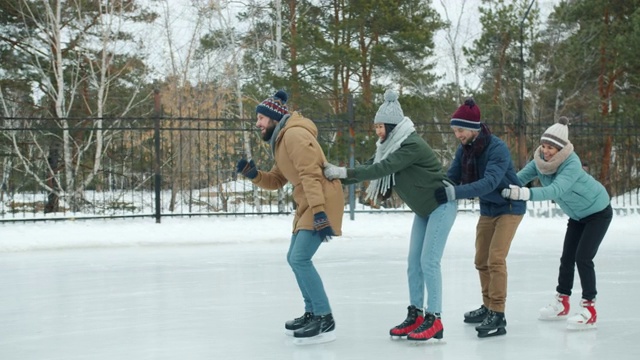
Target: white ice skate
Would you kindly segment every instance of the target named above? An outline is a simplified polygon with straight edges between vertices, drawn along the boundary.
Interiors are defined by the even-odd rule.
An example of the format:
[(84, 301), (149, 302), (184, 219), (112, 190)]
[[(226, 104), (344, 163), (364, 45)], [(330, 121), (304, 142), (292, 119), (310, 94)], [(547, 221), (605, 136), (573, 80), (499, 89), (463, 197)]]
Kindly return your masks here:
[(557, 293), (553, 302), (539, 310), (539, 320), (558, 320), (565, 319), (568, 317), (570, 306), (569, 296)]
[(596, 329), (596, 325), (597, 315), (595, 308), (595, 301), (593, 300), (589, 301), (589, 300), (582, 299), (580, 305), (582, 309), (579, 313), (567, 319), (567, 329), (572, 330), (581, 330)]

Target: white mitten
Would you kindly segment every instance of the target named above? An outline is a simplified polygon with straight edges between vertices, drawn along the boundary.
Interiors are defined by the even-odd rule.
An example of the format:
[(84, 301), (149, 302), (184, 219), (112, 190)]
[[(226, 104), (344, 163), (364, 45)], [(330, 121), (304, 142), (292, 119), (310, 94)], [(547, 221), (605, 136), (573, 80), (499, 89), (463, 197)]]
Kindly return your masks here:
[(520, 187), (516, 185), (509, 185), (509, 188), (506, 188), (501, 191), (501, 196), (505, 198), (513, 200), (528, 201), (530, 198), (530, 189), (526, 187)]
[(330, 180), (339, 179), (343, 179), (347, 177), (347, 169), (344, 167), (339, 167), (334, 165), (327, 162), (325, 163), (324, 164), (324, 168), (323, 172), (325, 177)]

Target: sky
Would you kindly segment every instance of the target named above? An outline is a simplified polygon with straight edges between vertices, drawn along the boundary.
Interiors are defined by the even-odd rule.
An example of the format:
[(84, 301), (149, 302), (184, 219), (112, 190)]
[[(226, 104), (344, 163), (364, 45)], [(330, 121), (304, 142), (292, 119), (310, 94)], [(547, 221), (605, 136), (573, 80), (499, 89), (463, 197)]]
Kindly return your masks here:
[[(478, 339), (472, 326), (462, 323), (462, 314), (480, 306), (478, 278), (473, 263), (475, 225), (478, 215), (460, 211), (450, 235), (442, 262), (444, 341), (413, 346), (405, 341), (391, 341), (387, 330), (404, 320), (408, 299), (406, 280), (406, 256), (412, 213), (356, 213), (354, 221), (345, 216), (342, 235), (323, 245), (313, 259), (324, 281), (336, 321), (337, 340), (326, 344), (298, 347), (284, 333), (283, 322), (303, 314), (302, 301), (285, 258), (290, 236), (292, 216), (165, 218), (157, 225), (153, 219), (130, 219), (0, 224), (0, 336), (0, 360), (136, 359), (380, 359), (403, 358), (456, 359), (635, 359), (640, 351), (637, 304), (640, 293), (639, 244), (637, 240), (638, 215), (616, 216), (595, 260), (598, 277), (598, 329), (579, 332), (565, 330), (564, 322), (544, 322), (536, 319), (538, 310), (553, 298), (566, 217), (557, 216), (549, 218), (526, 215), (516, 234), (508, 259), (509, 289), (506, 314), (508, 335), (489, 339)], [(571, 305), (577, 310), (580, 290), (577, 280)]]

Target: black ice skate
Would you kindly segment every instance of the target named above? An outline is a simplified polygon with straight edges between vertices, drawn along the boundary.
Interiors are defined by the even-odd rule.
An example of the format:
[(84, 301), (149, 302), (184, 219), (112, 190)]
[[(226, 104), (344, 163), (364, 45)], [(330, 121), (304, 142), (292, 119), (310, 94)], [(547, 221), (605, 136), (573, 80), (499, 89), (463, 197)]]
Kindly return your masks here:
[(286, 321), (285, 326), (285, 334), (291, 336), (293, 336), (294, 331), (303, 327), (312, 319), (313, 315), (311, 312), (306, 312), (300, 317), (296, 318), (293, 320)]
[(315, 344), (333, 341), (336, 339), (335, 332), (335, 323), (332, 314), (322, 315), (323, 316), (314, 315), (305, 326), (294, 331), (294, 344), (300, 345)]
[(480, 325), (475, 328), (478, 333), (478, 337), (482, 338), (503, 335), (507, 334), (506, 327), (507, 323), (503, 312), (496, 312), (489, 310), (488, 314), (484, 321)]
[(481, 305), (481, 307), (475, 310), (470, 311), (465, 313), (464, 316), (464, 322), (467, 323), (482, 323), (487, 316), (490, 310), (483, 305)]

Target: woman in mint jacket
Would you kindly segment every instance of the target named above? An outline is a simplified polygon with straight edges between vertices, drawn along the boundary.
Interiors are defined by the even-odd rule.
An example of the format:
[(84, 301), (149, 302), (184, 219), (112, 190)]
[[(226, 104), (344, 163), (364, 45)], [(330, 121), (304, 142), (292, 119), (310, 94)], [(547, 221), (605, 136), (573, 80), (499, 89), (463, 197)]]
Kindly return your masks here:
[[(596, 180), (583, 169), (580, 160), (568, 138), (568, 119), (562, 116), (558, 122), (547, 129), (541, 138), (541, 144), (534, 153), (534, 159), (525, 166), (517, 175), (522, 184), (526, 184), (538, 177), (542, 186), (530, 188), (513, 186), (502, 191), (502, 195), (506, 198), (535, 201), (554, 200), (569, 217), (560, 263), (556, 298), (550, 304), (540, 310), (540, 320), (566, 319), (568, 329), (593, 329), (596, 325), (597, 316), (595, 308), (595, 299), (597, 294), (595, 269), (593, 260), (607, 231), (613, 216), (609, 195), (603, 185)], [(581, 310), (577, 315), (568, 317), (570, 306), (569, 298), (573, 285), (576, 265), (578, 270), (582, 288)]]
[[(367, 180), (371, 180), (366, 192), (368, 199), (389, 198), (392, 188), (415, 214), (410, 237), (407, 271), (410, 303), (406, 320), (391, 329), (389, 334), (393, 337), (405, 337), (409, 340), (424, 341), (432, 338), (441, 339), (443, 335), (443, 328), (440, 316), (442, 309), (442, 281), (440, 264), (447, 238), (457, 214), (457, 204), (455, 200), (439, 205), (434, 196), (435, 190), (450, 185), (440, 162), (432, 149), (416, 132), (412, 121), (403, 114), (395, 92), (388, 90), (384, 95), (385, 100), (376, 114), (374, 121), (376, 132), (379, 138), (375, 155), (367, 164), (349, 168), (325, 164), (324, 175), (330, 179), (341, 178), (343, 183), (350, 184)], [(424, 313), (425, 286), (427, 294), (427, 307)]]

